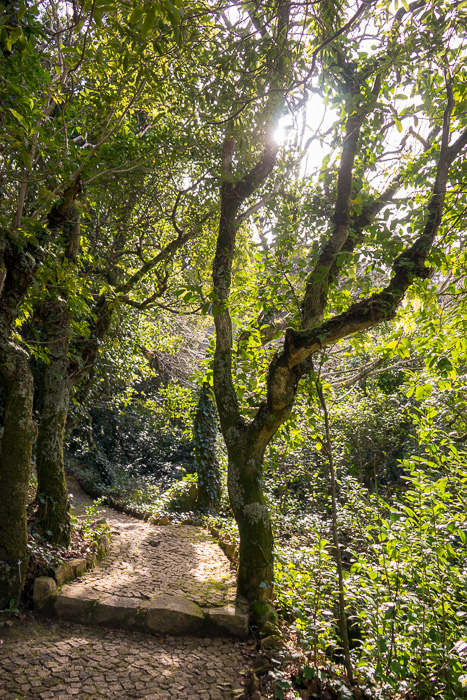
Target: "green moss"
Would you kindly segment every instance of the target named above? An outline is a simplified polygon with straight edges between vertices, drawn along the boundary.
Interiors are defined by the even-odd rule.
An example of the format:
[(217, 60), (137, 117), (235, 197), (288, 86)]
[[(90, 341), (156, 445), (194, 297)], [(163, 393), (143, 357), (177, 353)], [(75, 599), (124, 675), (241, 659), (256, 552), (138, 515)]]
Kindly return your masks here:
[(276, 626), (278, 619), (277, 613), (272, 604), (267, 601), (257, 600), (251, 604), (251, 611), (253, 623), (261, 630), (266, 624), (270, 623)]

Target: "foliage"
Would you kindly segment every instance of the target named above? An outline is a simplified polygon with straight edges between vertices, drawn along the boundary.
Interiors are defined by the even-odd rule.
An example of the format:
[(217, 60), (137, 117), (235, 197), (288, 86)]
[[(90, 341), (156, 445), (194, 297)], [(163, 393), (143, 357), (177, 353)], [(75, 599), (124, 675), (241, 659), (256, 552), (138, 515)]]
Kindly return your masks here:
[(152, 512), (155, 514), (161, 514), (183, 512), (193, 512), (196, 506), (197, 492), (197, 474), (186, 474), (179, 480), (174, 482), (152, 505)]
[(69, 547), (51, 544), (44, 535), (40, 519), (36, 517), (34, 510), (34, 503), (36, 484), (35, 474), (31, 475), (28, 527), (28, 549), (29, 561), (26, 586), (28, 588), (34, 577), (42, 575), (50, 575), (52, 569), (65, 562), (77, 558), (85, 558), (97, 551), (99, 537), (105, 530), (105, 526), (96, 523), (98, 512), (102, 499), (98, 499), (85, 508), (85, 516), (78, 518), (73, 512), (71, 519), (72, 530), (71, 535), (71, 542)]
[[(355, 482), (348, 480), (339, 513), (340, 530), (350, 533), (350, 540), (342, 541), (343, 552), (352, 555), (347, 561), (345, 583), (350, 632), (355, 644), (352, 654), (354, 666), (362, 684), (372, 696), (384, 698), (440, 697), (452, 699), (460, 697), (467, 666), (467, 644), (465, 579), (467, 562), (464, 486), (467, 481), (466, 452), (458, 451), (445, 435), (437, 433), (429, 413), (418, 419), (422, 455), (403, 460), (406, 486), (391, 502), (376, 494), (371, 495)], [(305, 548), (279, 549), (276, 573), (278, 602), (298, 633), (312, 666), (322, 662), (323, 655), (339, 644), (335, 620), (337, 595), (335, 567), (331, 544), (324, 534), (329, 527), (323, 520), (315, 525), (312, 546)], [(440, 446), (431, 442), (436, 434)]]

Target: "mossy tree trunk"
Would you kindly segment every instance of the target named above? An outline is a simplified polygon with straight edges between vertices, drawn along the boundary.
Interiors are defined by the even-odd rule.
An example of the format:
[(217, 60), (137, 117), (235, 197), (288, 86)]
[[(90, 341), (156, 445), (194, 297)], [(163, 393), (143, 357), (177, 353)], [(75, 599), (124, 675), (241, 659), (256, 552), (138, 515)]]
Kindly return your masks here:
[(68, 351), (71, 332), (71, 320), (68, 305), (69, 289), (60, 281), (65, 271), (71, 278), (77, 275), (76, 262), (78, 257), (81, 239), (80, 214), (78, 208), (72, 204), (67, 211), (66, 219), (60, 223), (62, 232), (63, 258), (58, 264), (60, 268), (60, 274), (51, 279), (48, 291), (49, 299), (40, 301), (36, 309), (36, 315), (48, 355), (48, 362), (42, 363), (39, 396), (40, 419), (36, 451), (37, 490), (38, 514), (45, 536), (54, 544), (68, 547), (71, 539), (71, 518), (69, 496), (65, 476), (63, 450), (71, 387), (70, 370)]
[(218, 418), (216, 409), (211, 397), (211, 389), (205, 381), (201, 388), (193, 425), (193, 437), (195, 462), (198, 475), (198, 492), (196, 509), (211, 509), (216, 510), (219, 506), (221, 495), (221, 479), (219, 463), (216, 455), (217, 426)]
[(68, 374), (68, 360), (67, 356), (70, 332), (70, 320), (65, 301), (50, 301), (41, 304), (40, 313), (49, 353), (49, 362), (43, 368), (40, 420), (36, 452), (38, 514), (46, 537), (55, 544), (69, 546), (71, 533), (69, 496), (65, 476), (63, 454), (63, 446), (71, 386)]
[[(262, 478), (263, 466), (263, 456), (258, 446), (243, 427), (238, 431), (233, 427), (230, 431), (229, 465), (228, 482), (229, 498), (239, 530), (240, 541), (239, 554), (239, 563), (237, 573), (237, 593), (249, 601), (262, 600), (269, 600), (273, 591), (273, 536), (269, 512), (264, 498)], [(234, 445), (231, 438), (237, 438)]]
[(279, 148), (274, 136), (284, 103), (284, 89), (288, 79), (285, 64), (287, 49), (290, 4), (289, 0), (282, 0), (277, 6), (274, 24), (274, 42), (269, 65), (270, 94), (264, 106), (260, 140), (262, 151), (255, 165), (239, 180), (233, 172), (237, 140), (228, 131), (222, 147), (219, 233), (213, 267), (213, 286), (218, 309), (214, 319), (216, 330), (216, 345), (213, 365), (214, 389), (221, 427), (228, 454), (228, 488), (230, 502), (239, 528), (240, 544), (237, 578), (237, 595), (250, 601), (270, 599), (273, 591), (273, 539), (270, 518), (263, 492), (262, 477), (264, 451), (272, 434), (268, 435), (263, 426), (255, 426), (242, 418), (232, 375), (232, 349), (233, 345), (232, 324), (228, 305), (237, 231), (243, 217), (239, 214), (241, 207), (267, 179), (275, 165)]
[(7, 607), (12, 599), (18, 604), (24, 584), (28, 558), (27, 545), (27, 522), (26, 513), (32, 446), (37, 431), (32, 416), (34, 389), (33, 379), (29, 366), (27, 353), (10, 339), (4, 324), (0, 322), (0, 373), (5, 396), (5, 416), (0, 459), (0, 609)]
[(32, 448), (36, 433), (36, 427), (32, 417), (34, 390), (34, 384), (27, 353), (17, 342), (13, 334), (13, 324), (36, 268), (36, 261), (15, 236), (2, 230), (0, 245), (4, 271), (0, 305), (0, 375), (5, 397), (5, 412), (0, 461), (0, 609), (7, 607), (12, 599), (18, 604), (24, 583), (28, 557), (27, 548), (27, 520), (26, 511)]
[[(50, 232), (46, 227), (37, 227), (34, 243), (26, 241), (18, 230), (0, 230), (0, 267), (1, 273), (0, 296), (0, 375), (5, 395), (5, 415), (0, 462), (0, 609), (8, 606), (11, 600), (19, 601), (24, 583), (28, 559), (27, 548), (27, 503), (32, 447), (37, 431), (33, 416), (34, 382), (29, 363), (28, 353), (16, 341), (14, 324), (19, 315), (26, 295), (44, 255)], [(69, 208), (81, 189), (81, 181), (79, 175), (64, 192), (63, 197), (51, 210), (49, 217), (56, 220), (66, 218)], [(22, 218), (22, 210), (18, 209), (18, 223)]]

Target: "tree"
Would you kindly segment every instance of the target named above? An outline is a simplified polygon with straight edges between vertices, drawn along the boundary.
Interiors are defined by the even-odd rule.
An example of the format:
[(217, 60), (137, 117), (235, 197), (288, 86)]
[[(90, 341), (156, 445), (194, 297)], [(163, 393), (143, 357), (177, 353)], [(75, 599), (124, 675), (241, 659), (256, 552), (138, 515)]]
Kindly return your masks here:
[[(6, 18), (0, 33), (2, 48), (0, 90), (5, 107), (1, 116), (2, 129), (1, 158), (4, 189), (0, 247), (0, 373), (5, 395), (5, 415), (0, 468), (0, 608), (19, 598), (27, 564), (26, 504), (31, 452), (36, 430), (32, 416), (33, 400), (33, 380), (26, 351), (16, 336), (16, 324), (24, 310), (24, 300), (40, 266), (46, 257), (48, 247), (60, 231), (73, 224), (76, 211), (73, 203), (82, 194), (83, 182), (101, 177), (103, 172), (98, 157), (112, 141), (118, 140), (124, 119), (135, 112), (139, 101), (143, 99), (147, 81), (139, 70), (142, 49), (149, 49), (147, 41), (134, 50), (135, 36), (127, 25), (142, 22), (142, 38), (146, 40), (157, 19), (156, 8), (146, 8), (128, 17), (130, 6), (122, 8), (112, 21), (104, 14), (110, 7), (94, 4), (86, 9), (51, 3), (5, 8)], [(152, 55), (163, 53), (164, 43), (172, 40), (173, 30), (167, 31), (167, 6), (171, 25), (177, 21), (177, 12), (170, 3), (159, 5), (158, 35), (151, 45)], [(114, 172), (134, 168), (152, 155), (142, 146), (134, 163), (128, 163), (125, 152), (111, 168)], [(118, 73), (118, 91), (115, 79)]]
[[(275, 166), (279, 148), (274, 139), (274, 117), (264, 118), (268, 127), (263, 149), (246, 174), (234, 169), (235, 139), (231, 130), (224, 140), (222, 164), (221, 212), (216, 254), (213, 267), (213, 286), (216, 299), (216, 347), (214, 365), (214, 389), (229, 459), (228, 490), (241, 537), (237, 592), (251, 601), (271, 598), (273, 575), (273, 541), (268, 510), (262, 490), (263, 459), (266, 446), (291, 413), (300, 380), (311, 371), (313, 356), (324, 348), (393, 318), (408, 289), (418, 280), (428, 280), (435, 260), (431, 255), (442, 224), (446, 198), (453, 207), (453, 189), (461, 179), (460, 156), (467, 143), (463, 105), (465, 86), (463, 65), (464, 47), (455, 35), (464, 10), (443, 1), (406, 5), (397, 11), (385, 2), (362, 3), (348, 22), (346, 18), (353, 8), (352, 3), (326, 4), (328, 15), (319, 8), (307, 25), (315, 30), (307, 50), (309, 69), (286, 88), (316, 86), (315, 70), (323, 97), (340, 109), (331, 132), (333, 146), (341, 151), (340, 160), (326, 158), (313, 192), (321, 201), (318, 207), (312, 199), (308, 204), (308, 219), (314, 222), (313, 240), (295, 282), (295, 293), (301, 295), (301, 306), (291, 326), (286, 330), (265, 376), (265, 395), (251, 420), (244, 417), (233, 374), (233, 330), (230, 309), (230, 292), (240, 209), (261, 189)], [(384, 276), (376, 288), (352, 301), (343, 309), (339, 285), (346, 282), (357, 261), (378, 266)], [(281, 3), (275, 23), (274, 43), (279, 56), (287, 46), (288, 5)], [(415, 130), (421, 118), (428, 124), (425, 137)], [(404, 134), (403, 119), (414, 123)], [(396, 200), (402, 188), (412, 194)], [(381, 168), (381, 176), (372, 182), (372, 173)], [(276, 120), (282, 108), (276, 104), (273, 111)], [(409, 95), (413, 98), (408, 107), (402, 106)], [(270, 71), (278, 65), (269, 57)], [(257, 153), (261, 145), (258, 139), (253, 142)], [(463, 195), (458, 195), (456, 205), (463, 203)], [(390, 157), (391, 169), (384, 161)]]

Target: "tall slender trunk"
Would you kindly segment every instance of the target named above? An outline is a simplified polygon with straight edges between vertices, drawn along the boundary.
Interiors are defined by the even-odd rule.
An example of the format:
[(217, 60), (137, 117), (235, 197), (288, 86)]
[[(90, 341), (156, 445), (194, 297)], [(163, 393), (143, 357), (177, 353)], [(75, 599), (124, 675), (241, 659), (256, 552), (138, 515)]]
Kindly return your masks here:
[(353, 683), (353, 672), (350, 655), (349, 637), (347, 626), (347, 619), (345, 610), (346, 604), (345, 598), (344, 575), (341, 556), (339, 537), (339, 531), (337, 513), (337, 492), (336, 477), (330, 432), (329, 417), (327, 406), (322, 387), (321, 380), (317, 378), (315, 384), (317, 393), (323, 412), (325, 425), (326, 447), (325, 451), (329, 463), (331, 484), (332, 518), (332, 531), (336, 565), (338, 576), (338, 585), (339, 615), (338, 619), (340, 635), (344, 654), (345, 665), (350, 683)]
[(4, 272), (0, 303), (0, 380), (3, 386), (5, 398), (5, 415), (0, 460), (0, 609), (7, 607), (12, 599), (18, 603), (24, 583), (28, 557), (27, 546), (27, 516), (26, 511), (32, 447), (37, 430), (32, 416), (34, 392), (34, 385), (27, 352), (17, 343), (13, 333), (13, 325), (37, 266), (37, 261), (15, 234), (5, 230), (0, 230), (0, 256)]
[(0, 374), (5, 396), (5, 413), (0, 462), (0, 609), (7, 607), (12, 599), (17, 603), (20, 598), (25, 579), (28, 558), (27, 543), (27, 520), (26, 511), (32, 447), (36, 432), (36, 428), (32, 417), (34, 386), (26, 352), (12, 340), (9, 323), (1, 315), (0, 320)]
[(70, 333), (70, 320), (65, 301), (50, 301), (41, 305), (40, 313), (47, 336), (47, 345), (49, 352), (49, 363), (43, 367), (43, 382), (41, 402), (41, 413), (36, 452), (36, 466), (38, 482), (37, 492), (39, 504), (38, 515), (47, 538), (56, 544), (69, 546), (71, 536), (70, 507), (64, 469), (63, 446), (71, 386), (68, 374), (68, 360), (67, 356)]
[[(71, 325), (67, 286), (60, 286), (58, 278), (51, 287), (51, 294), (49, 299), (39, 304), (36, 310), (40, 325), (45, 337), (48, 354), (48, 363), (42, 366), (41, 390), (39, 398), (40, 410), (40, 417), (36, 456), (38, 514), (46, 537), (56, 545), (69, 546), (71, 539), (71, 519), (69, 498), (64, 469), (63, 448), (71, 388), (68, 353), (71, 331)], [(77, 275), (76, 265), (81, 239), (80, 212), (72, 204), (67, 211), (67, 218), (61, 224), (65, 248), (62, 264), (71, 272)]]

